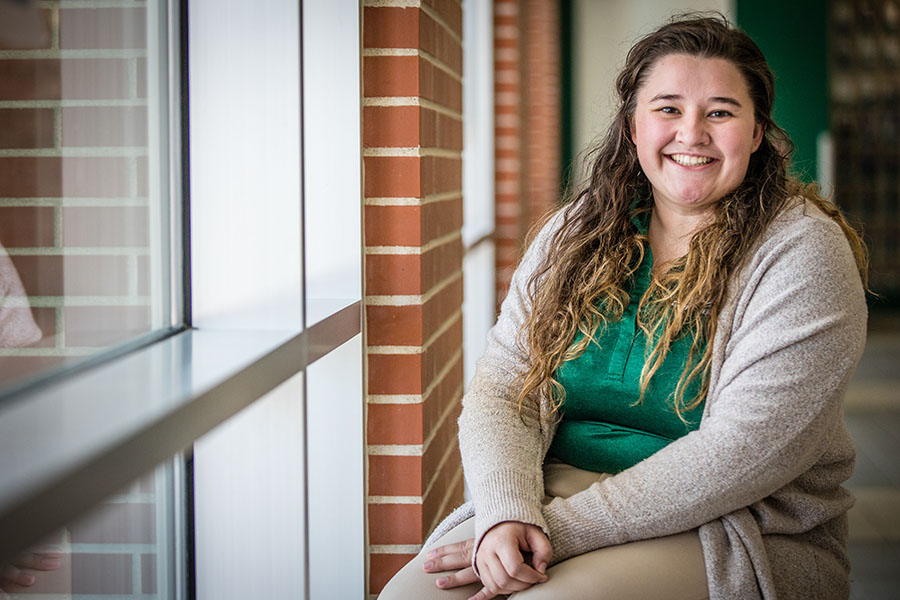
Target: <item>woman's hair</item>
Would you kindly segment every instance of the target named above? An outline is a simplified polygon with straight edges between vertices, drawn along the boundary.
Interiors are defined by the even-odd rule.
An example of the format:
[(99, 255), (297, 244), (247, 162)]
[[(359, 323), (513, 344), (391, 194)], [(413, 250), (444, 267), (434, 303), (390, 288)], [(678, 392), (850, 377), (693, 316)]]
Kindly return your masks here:
[[(590, 165), (589, 178), (562, 209), (562, 223), (549, 240), (548, 249), (525, 289), (532, 307), (519, 338), (531, 360), (518, 398), (520, 410), (524, 399), (535, 392), (548, 395), (555, 411), (563, 401), (564, 390), (554, 375), (562, 363), (583, 354), (599, 327), (621, 318), (628, 303), (633, 276), (643, 259), (647, 239), (633, 223), (635, 217), (650, 210), (653, 204), (652, 187), (641, 171), (631, 133), (637, 95), (656, 61), (674, 54), (727, 60), (739, 70), (748, 88), (757, 125), (765, 132), (759, 147), (751, 156), (744, 181), (714, 205), (715, 218), (692, 236), (687, 255), (669, 265), (668, 269), (654, 276), (638, 307), (638, 321), (648, 338), (648, 353), (640, 380), (642, 398), (674, 341), (686, 335), (692, 338), (687, 364), (676, 386), (672, 400), (678, 416), (698, 406), (706, 396), (712, 345), (729, 278), (773, 219), (792, 196), (804, 196), (840, 224), (853, 249), (864, 283), (867, 260), (863, 243), (834, 206), (820, 197), (815, 186), (801, 184), (788, 176), (787, 169), (793, 146), (787, 134), (773, 122), (774, 78), (760, 49), (746, 33), (730, 25), (723, 15), (691, 13), (676, 18), (638, 41), (630, 50), (615, 85), (619, 105), (604, 139), (586, 158)], [(687, 399), (684, 392), (693, 381), (701, 391)]]

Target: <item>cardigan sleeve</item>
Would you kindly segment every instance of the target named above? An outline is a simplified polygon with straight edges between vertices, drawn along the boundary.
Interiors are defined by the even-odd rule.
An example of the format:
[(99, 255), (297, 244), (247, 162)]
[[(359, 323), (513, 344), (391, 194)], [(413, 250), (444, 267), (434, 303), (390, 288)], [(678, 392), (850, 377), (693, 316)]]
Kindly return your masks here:
[(559, 212), (538, 234), (515, 271), (497, 322), (488, 335), (487, 347), (477, 364), (475, 374), (463, 399), (463, 408), (459, 421), (459, 440), (464, 472), (475, 508), (475, 531), (476, 549), (487, 530), (502, 521), (517, 521), (535, 525), (548, 532), (541, 509), (544, 492), (542, 464), (551, 433), (552, 424), (542, 423), (540, 402), (534, 397), (527, 399), (519, 412), (517, 401), (522, 376), (528, 368), (528, 358), (517, 339), (530, 309), (525, 291), (529, 279), (546, 251), (548, 242), (563, 219)]
[[(762, 500), (809, 471), (829, 468), (827, 452), (832, 434), (842, 418), (842, 397), (864, 346), (866, 314), (865, 299), (855, 262), (845, 237), (838, 226), (816, 210), (817, 216), (802, 216), (772, 225), (777, 231), (767, 237), (734, 283), (732, 320), (720, 323), (715, 342), (710, 393), (699, 429), (679, 439), (637, 465), (568, 498), (556, 498), (543, 509), (554, 554), (554, 562), (601, 547), (685, 531)], [(834, 489), (808, 491), (826, 496)]]

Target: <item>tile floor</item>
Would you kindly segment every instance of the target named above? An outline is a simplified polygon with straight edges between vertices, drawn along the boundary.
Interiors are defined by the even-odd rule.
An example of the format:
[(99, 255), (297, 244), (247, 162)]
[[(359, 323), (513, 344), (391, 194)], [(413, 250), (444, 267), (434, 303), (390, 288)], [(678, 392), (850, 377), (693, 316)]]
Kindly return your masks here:
[(853, 600), (900, 600), (900, 312), (873, 311), (870, 315), (869, 334), (865, 351), (847, 395), (845, 407), (847, 426), (857, 446), (857, 462), (854, 474), (847, 484), (858, 500), (850, 514), (851, 596)]

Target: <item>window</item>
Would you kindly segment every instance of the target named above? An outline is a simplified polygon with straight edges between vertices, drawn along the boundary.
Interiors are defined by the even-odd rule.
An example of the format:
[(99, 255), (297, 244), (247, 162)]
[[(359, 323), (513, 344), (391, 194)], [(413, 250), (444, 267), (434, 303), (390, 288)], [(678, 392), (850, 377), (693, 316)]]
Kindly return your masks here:
[[(30, 310), (39, 326), (50, 320), (35, 309), (51, 303), (55, 320), (70, 305), (96, 303), (99, 322), (81, 328), (94, 345), (21, 347), (2, 358), (78, 357), (81, 363), (67, 373), (7, 388), (0, 415), (0, 560), (12, 561), (25, 548), (60, 555), (58, 568), (38, 573), (30, 591), (51, 594), (115, 594), (119, 597), (323, 597), (332, 569), (341, 563), (347, 597), (362, 596), (365, 586), (361, 297), (359, 3), (277, 1), (259, 4), (230, 0), (7, 3), (60, 31), (40, 48), (0, 50), (0, 70), (15, 68), (16, 52), (31, 52), (34, 60), (79, 61), (124, 61), (130, 64), (118, 80), (112, 70), (74, 76), (81, 88), (98, 94), (112, 77), (131, 97), (2, 101), (0, 120), (11, 110), (51, 111), (52, 136), (31, 128), (43, 146), (0, 151), (0, 208), (52, 214), (52, 228), (7, 250), (26, 292), (3, 307)], [(60, 190), (11, 194), (21, 177), (2, 170), (3, 160), (50, 158), (62, 166)], [(116, 277), (89, 266), (62, 276), (58, 295), (30, 291), (30, 278), (44, 278), (46, 257), (57, 253), (67, 267), (101, 255), (126, 270)], [(115, 48), (59, 50), (67, 11), (87, 12), (96, 9), (95, 37)], [(64, 144), (68, 108), (90, 108), (78, 135), (103, 137), (96, 146)], [(60, 224), (69, 213), (88, 223), (92, 246)], [(128, 286), (79, 295), (87, 281)], [(71, 183), (110, 186), (84, 194)], [(178, 218), (189, 201), (183, 245)], [(109, 176), (97, 165), (116, 163), (123, 171)], [(126, 341), (113, 358), (97, 351)], [(263, 580), (245, 577), (248, 571), (274, 573)], [(87, 27), (82, 20), (71, 35), (82, 36)], [(67, 211), (70, 207), (93, 210), (89, 215)], [(109, 136), (121, 124), (118, 143)]]

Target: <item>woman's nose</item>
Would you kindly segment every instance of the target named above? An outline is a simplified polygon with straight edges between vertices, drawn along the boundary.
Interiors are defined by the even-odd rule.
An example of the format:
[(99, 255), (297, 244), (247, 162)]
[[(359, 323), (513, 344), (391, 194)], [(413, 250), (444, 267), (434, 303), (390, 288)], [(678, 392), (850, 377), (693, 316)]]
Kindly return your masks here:
[(707, 124), (700, 114), (686, 114), (683, 118), (679, 120), (679, 127), (677, 140), (686, 146), (696, 146), (708, 144), (710, 140)]

